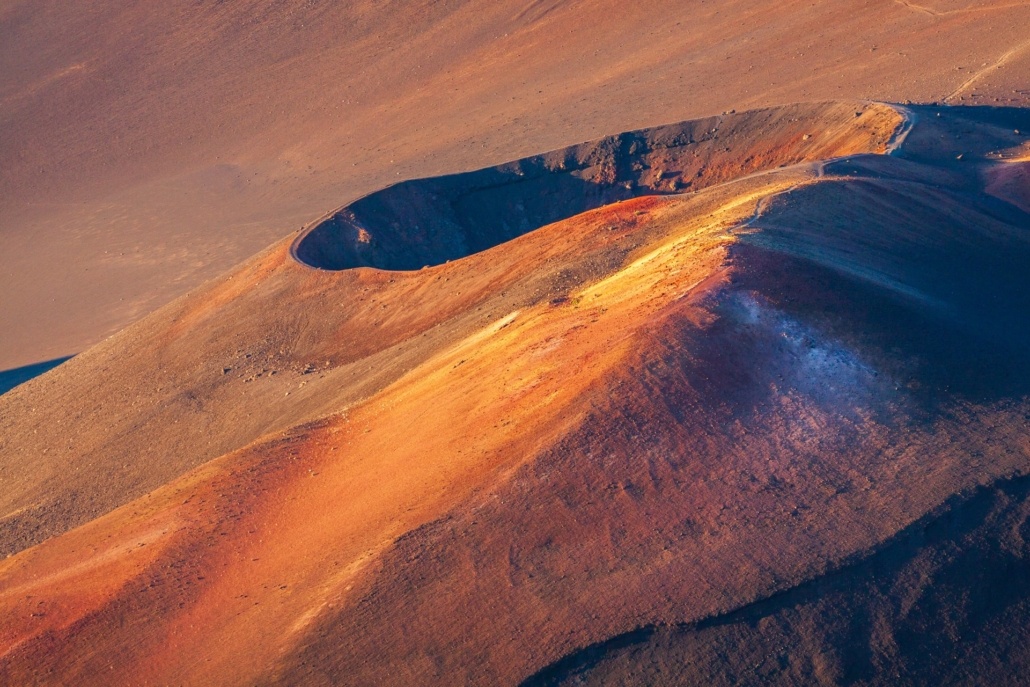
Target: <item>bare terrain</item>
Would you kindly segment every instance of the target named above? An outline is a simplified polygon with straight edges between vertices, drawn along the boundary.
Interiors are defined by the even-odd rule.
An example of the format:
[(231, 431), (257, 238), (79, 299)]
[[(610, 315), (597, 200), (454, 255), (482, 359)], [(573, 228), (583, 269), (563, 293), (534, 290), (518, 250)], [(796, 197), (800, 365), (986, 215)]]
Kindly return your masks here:
[(883, 0), (833, 3), (712, 1), (622, 3), (611, 0), (488, 2), (418, 0), (404, 3), (255, 0), (231, 2), (113, 0), (85, 5), (49, 0), (2, 0), (0, 9), (0, 256), (0, 323), (0, 371), (75, 354), (236, 264), (312, 218), (398, 180), (483, 167), (623, 131), (767, 106), (841, 99), (1025, 106), (1028, 99), (1030, 5), (1012, 1), (934, 0), (918, 4)]
[(0, 684), (473, 684), (477, 685), (798, 684), (855, 685), (1021, 684), (1030, 662), (1030, 136), (1030, 4), (1002, 2), (690, 3), (369, 3), (272, 2), (143, 4), (125, 0), (69, 9), (61, 3), (0, 2), (0, 125), (0, 271), (0, 365), (13, 388), (0, 395)]

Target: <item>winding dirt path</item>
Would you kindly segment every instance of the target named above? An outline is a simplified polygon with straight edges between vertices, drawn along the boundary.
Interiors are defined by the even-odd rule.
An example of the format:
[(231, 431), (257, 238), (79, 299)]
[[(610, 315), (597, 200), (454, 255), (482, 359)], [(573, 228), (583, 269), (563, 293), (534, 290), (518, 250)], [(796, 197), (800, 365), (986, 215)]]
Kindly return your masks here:
[(994, 70), (999, 69), (1012, 59), (1030, 47), (1030, 39), (1005, 52), (994, 62), (980, 69), (972, 75), (957, 88), (944, 98), (945, 103), (949, 102), (960, 96), (985, 75)]

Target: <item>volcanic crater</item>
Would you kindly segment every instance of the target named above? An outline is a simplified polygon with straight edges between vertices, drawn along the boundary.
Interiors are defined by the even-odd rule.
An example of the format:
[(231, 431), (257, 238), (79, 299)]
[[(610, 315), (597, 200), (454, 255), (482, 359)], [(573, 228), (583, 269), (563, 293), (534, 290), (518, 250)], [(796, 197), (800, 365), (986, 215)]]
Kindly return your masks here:
[(57, 368), (0, 397), (0, 514), (0, 614), (0, 682), (97, 684), (731, 684), (770, 675), (790, 682), (887, 684), (928, 674), (918, 636), (946, 651), (949, 637), (978, 637), (954, 671), (1003, 681), (1014, 665), (1030, 665), (1030, 648), (1009, 630), (1030, 622), (1026, 595), (953, 583), (966, 570), (1029, 589), (1030, 357), (1030, 217), (1019, 171), (1030, 120), (1019, 110), (833, 102), (742, 112), (614, 136), (475, 172), (404, 182), (360, 199)]
[(637, 197), (691, 192), (760, 171), (860, 152), (883, 152), (883, 134), (899, 124), (899, 112), (883, 104), (825, 104), (784, 107), (724, 115), (619, 134), (476, 171), (402, 182), (357, 200), (310, 227), (293, 243), (292, 254), (302, 263), (325, 270), (371, 267), (390, 270), (414, 270), (455, 260), (492, 247), (539, 228), (609, 204)]

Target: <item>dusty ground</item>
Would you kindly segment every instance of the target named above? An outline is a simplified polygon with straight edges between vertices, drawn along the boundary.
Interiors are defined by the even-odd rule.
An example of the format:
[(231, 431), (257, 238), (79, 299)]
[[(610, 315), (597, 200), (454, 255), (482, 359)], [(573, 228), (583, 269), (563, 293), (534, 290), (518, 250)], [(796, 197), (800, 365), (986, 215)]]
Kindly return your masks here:
[(254, 0), (230, 3), (116, 1), (72, 5), (56, 0), (4, 0), (0, 5), (0, 243), (0, 371), (74, 354), (248, 257), (316, 216), (396, 180), (481, 167), (632, 129), (758, 107), (844, 98), (999, 105), (1027, 103), (1029, 6), (1022, 2), (943, 1), (753, 2), (479, 1), (393, 3)]
[(0, 178), (0, 381), (28, 375), (32, 365), (82, 351), (66, 363), (0, 396), (0, 684), (1016, 684), (1030, 662), (1030, 529), (1030, 213), (1029, 4), (1005, 2), (679, 3), (552, 2), (334, 3), (27, 3), (0, 1)]
[[(929, 637), (943, 659), (962, 636), (980, 638), (945, 676), (956, 680), (977, 666), (1002, 674), (1022, 663), (1030, 647), (1010, 630), (1027, 619), (1021, 589), (1030, 569), (1024, 536), (1030, 333), (1026, 324), (1030, 216), (984, 190), (1021, 153), (1029, 118), (1023, 110), (885, 106), (843, 103), (727, 116), (721, 146), (697, 138), (676, 156), (660, 153), (663, 173), (707, 154), (705, 169), (739, 169), (740, 178), (685, 192), (617, 200), (456, 260), (413, 271), (313, 269), (294, 260), (290, 239), (57, 369), (3, 396), (7, 551), (21, 551), (2, 562), (3, 678), (14, 683), (546, 684), (571, 680), (652, 683), (671, 670), (682, 680), (734, 681), (753, 660), (708, 627), (747, 633), (749, 613), (778, 620), (752, 640), (777, 647), (771, 677), (847, 683), (855, 670), (879, 677), (906, 670), (922, 681), (920, 640), (904, 612), (911, 577), (957, 581), (917, 585), (930, 608), (946, 608), (950, 631)], [(858, 610), (881, 619), (872, 640), (846, 627), (847, 613), (819, 623), (822, 585)], [(964, 569), (1017, 585), (1009, 595), (962, 583)], [(611, 147), (604, 141), (543, 159), (590, 162)], [(395, 224), (388, 213), (362, 219), (371, 234)], [(547, 167), (558, 185), (576, 166)], [(644, 156), (638, 178), (652, 178), (654, 156)], [(759, 170), (739, 164), (773, 150)], [(1013, 533), (1000, 550), (988, 543), (1002, 531)], [(860, 592), (832, 581), (851, 575)], [(932, 553), (945, 545), (954, 565)]]

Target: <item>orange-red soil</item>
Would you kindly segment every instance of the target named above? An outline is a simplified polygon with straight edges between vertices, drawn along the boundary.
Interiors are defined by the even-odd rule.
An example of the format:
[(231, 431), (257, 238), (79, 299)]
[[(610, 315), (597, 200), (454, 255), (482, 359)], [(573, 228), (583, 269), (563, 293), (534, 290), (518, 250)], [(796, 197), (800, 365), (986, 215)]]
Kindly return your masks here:
[[(1027, 662), (1030, 644), (1011, 630), (1029, 619), (1030, 555), (1026, 530), (1030, 373), (1030, 215), (985, 186), (1023, 145), (1030, 123), (1022, 110), (913, 107), (915, 126), (892, 156), (883, 154), (903, 119), (886, 106), (840, 103), (733, 115), (723, 146), (698, 147), (711, 176), (687, 191), (555, 209), (561, 219), (471, 255), (419, 252), (425, 270), (315, 269), (293, 259), (294, 236), (55, 370), (0, 397), (5, 559), (0, 566), (0, 677), (11, 684), (549, 684), (577, 680), (651, 684), (670, 681), (728, 683), (759, 678), (758, 668), (802, 682), (925, 678), (907, 610), (927, 608), (926, 623), (951, 623), (932, 645), (942, 659), (960, 637), (980, 637), (950, 675), (1003, 674)], [(361, 212), (344, 208), (375, 238), (409, 216)], [(962, 583), (970, 569), (1017, 586), (985, 607), (992, 588)], [(847, 620), (836, 604), (876, 618), (875, 632), (864, 634)], [(752, 662), (753, 646), (775, 647), (774, 663)], [(551, 178), (563, 178), (557, 155), (540, 157)]]

